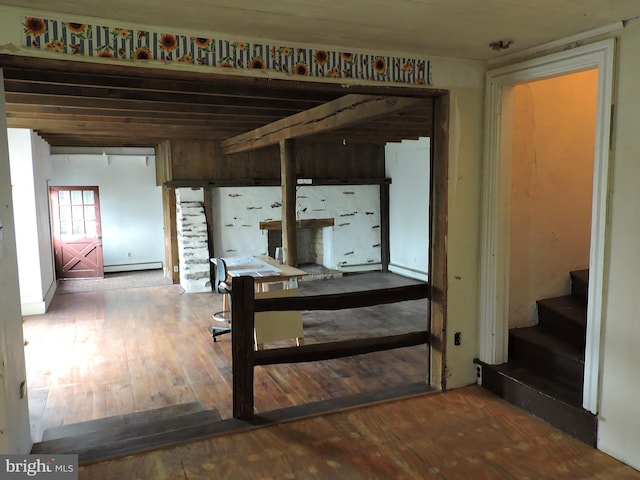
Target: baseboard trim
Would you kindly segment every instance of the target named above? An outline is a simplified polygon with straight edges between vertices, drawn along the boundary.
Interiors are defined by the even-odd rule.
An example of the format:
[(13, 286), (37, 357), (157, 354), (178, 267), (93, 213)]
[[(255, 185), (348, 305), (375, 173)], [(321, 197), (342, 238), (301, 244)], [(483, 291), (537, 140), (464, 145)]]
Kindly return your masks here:
[(368, 263), (364, 264), (348, 264), (338, 265), (337, 270), (347, 273), (365, 272), (372, 271), (379, 271), (383, 269), (381, 263)]
[(112, 265), (104, 266), (104, 272), (109, 273), (144, 270), (159, 269), (163, 268), (163, 262), (148, 262), (146, 263), (124, 264), (116, 265)]
[(428, 273), (411, 268), (395, 264), (389, 264), (389, 271), (393, 273), (414, 279), (423, 281), (428, 282)]

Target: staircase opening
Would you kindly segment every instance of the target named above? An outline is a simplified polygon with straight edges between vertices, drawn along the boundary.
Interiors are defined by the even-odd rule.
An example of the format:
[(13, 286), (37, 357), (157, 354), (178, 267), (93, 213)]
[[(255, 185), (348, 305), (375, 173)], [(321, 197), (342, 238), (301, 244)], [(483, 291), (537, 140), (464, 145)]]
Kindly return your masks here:
[(512, 105), (511, 206), (509, 296), (509, 328), (532, 326), (538, 322), (536, 300), (569, 294), (571, 286), (568, 272), (589, 267), (591, 220), (598, 71), (593, 69), (586, 71), (518, 85), (514, 87), (509, 100)]
[(509, 315), (508, 362), (497, 366), (483, 366), (483, 385), (509, 401), (527, 410), (586, 443), (595, 446), (597, 421), (595, 416), (582, 408), (583, 400), (587, 314), (588, 270), (590, 251), (598, 77), (597, 68), (567, 75), (516, 85), (505, 94), (503, 111), (510, 127), (502, 147), (511, 165), (509, 287)]

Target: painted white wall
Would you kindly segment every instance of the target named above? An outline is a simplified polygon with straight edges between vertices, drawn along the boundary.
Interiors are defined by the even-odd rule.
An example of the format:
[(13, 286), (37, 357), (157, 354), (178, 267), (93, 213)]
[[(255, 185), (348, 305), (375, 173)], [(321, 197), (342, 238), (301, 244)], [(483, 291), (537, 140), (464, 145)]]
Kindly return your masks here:
[(512, 168), (509, 312), (509, 327), (531, 326), (537, 323), (536, 300), (570, 294), (570, 271), (589, 267), (589, 256), (593, 179), (598, 71), (592, 70), (519, 85), (511, 91), (513, 110)]
[[(380, 238), (380, 186), (357, 185), (353, 186), (301, 186), (297, 187), (296, 202), (297, 219), (335, 218), (335, 225), (324, 230), (325, 246), (328, 250), (324, 267), (336, 269), (348, 268), (352, 271), (381, 269)], [(225, 187), (213, 189), (214, 251), (219, 256), (266, 254), (268, 249), (268, 235), (266, 230), (259, 230), (260, 221), (281, 220), (281, 187)]]
[(105, 271), (124, 271), (149, 268), (161, 268), (164, 263), (164, 241), (161, 187), (156, 186), (154, 157), (117, 155), (110, 156), (70, 154), (71, 155), (51, 155), (52, 167), (52, 186), (99, 186), (102, 229), (102, 236)]
[(612, 166), (611, 177), (611, 204), (607, 251), (608, 263), (605, 267), (605, 317), (603, 321), (601, 364), (601, 392), (598, 431), (598, 447), (604, 451), (640, 470), (640, 376), (637, 369), (640, 364), (640, 298), (638, 284), (638, 274), (640, 266), (640, 142), (638, 127), (640, 120), (640, 64), (637, 59), (640, 48), (640, 22), (632, 20), (618, 36), (619, 59), (617, 63), (618, 73), (615, 103)]
[(8, 129), (9, 151), (15, 220), (22, 315), (32, 315), (45, 313), (56, 288), (49, 221), (49, 213), (47, 189), (47, 181), (50, 176), (49, 145), (28, 129)]
[(31, 141), (33, 156), (36, 211), (36, 219), (39, 242), (40, 272), (45, 303), (46, 309), (53, 298), (57, 284), (55, 276), (55, 266), (51, 230), (48, 185), (52, 175), (49, 144), (32, 131), (31, 136)]
[(429, 221), (430, 163), (430, 138), (422, 138), (418, 140), (404, 140), (399, 143), (390, 143), (385, 146), (385, 176), (393, 181), (389, 187), (389, 223), (390, 259), (389, 270), (395, 273), (426, 281), (428, 277)]
[(22, 326), (16, 244), (10, 171), (3, 76), (0, 69), (0, 362), (0, 450), (1, 454), (29, 453), (32, 445), (30, 431), (27, 396), (20, 398), (20, 384), (26, 380), (26, 375)]

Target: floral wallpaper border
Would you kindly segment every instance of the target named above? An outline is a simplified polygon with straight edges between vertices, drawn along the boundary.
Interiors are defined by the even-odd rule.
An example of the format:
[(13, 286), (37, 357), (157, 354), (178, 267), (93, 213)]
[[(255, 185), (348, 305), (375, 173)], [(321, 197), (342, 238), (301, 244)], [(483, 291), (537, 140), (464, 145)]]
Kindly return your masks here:
[(233, 41), (222, 39), (192, 37), (175, 33), (157, 32), (99, 25), (65, 22), (58, 20), (25, 16), (22, 24), (24, 47), (81, 56), (129, 61), (147, 61), (152, 60), (224, 68), (268, 70), (286, 74), (322, 78), (350, 78), (386, 82), (431, 85), (431, 61), (425, 59), (345, 52), (289, 46)]

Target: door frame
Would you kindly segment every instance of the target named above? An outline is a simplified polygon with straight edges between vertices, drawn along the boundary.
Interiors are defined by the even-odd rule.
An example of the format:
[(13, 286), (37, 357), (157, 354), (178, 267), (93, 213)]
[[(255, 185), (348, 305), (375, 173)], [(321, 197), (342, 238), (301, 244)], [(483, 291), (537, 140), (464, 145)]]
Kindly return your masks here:
[(596, 68), (598, 69), (598, 79), (590, 255), (589, 264), (590, 271), (587, 314), (587, 331), (583, 396), (583, 408), (597, 414), (598, 406), (602, 316), (603, 318), (604, 267), (607, 225), (608, 183), (615, 40), (612, 38), (531, 60), (490, 70), (486, 73), (485, 112), (484, 181), (481, 241), (481, 276), (479, 317), (479, 359), (489, 364), (501, 364), (508, 360), (510, 216), (510, 162), (503, 143), (508, 141), (502, 134), (504, 97), (515, 85)]

